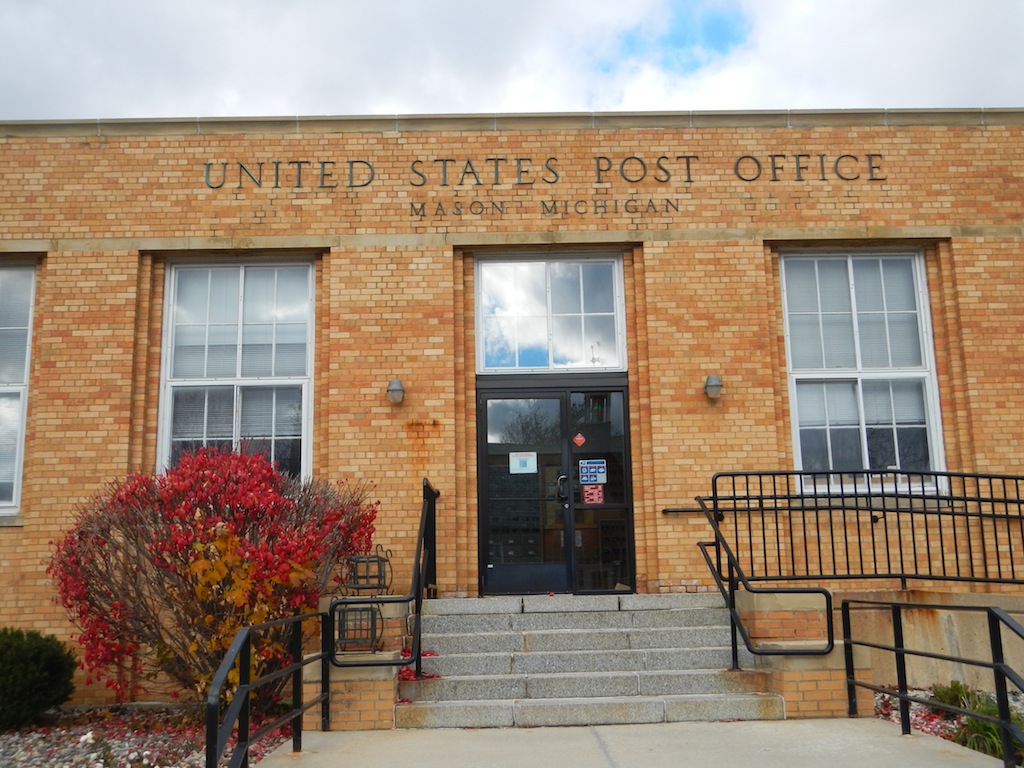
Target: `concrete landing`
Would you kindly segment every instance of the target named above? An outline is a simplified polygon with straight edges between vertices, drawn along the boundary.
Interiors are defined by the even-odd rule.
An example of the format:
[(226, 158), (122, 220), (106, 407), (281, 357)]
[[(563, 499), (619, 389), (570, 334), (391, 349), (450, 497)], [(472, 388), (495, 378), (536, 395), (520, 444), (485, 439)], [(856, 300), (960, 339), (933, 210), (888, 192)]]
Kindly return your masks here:
[(517, 768), (550, 765), (568, 768), (725, 768), (750, 765), (760, 768), (999, 768), (1002, 762), (936, 737), (916, 733), (903, 737), (898, 725), (871, 718), (735, 722), (701, 722), (548, 728), (444, 729), (303, 733), (303, 753), (291, 753), (290, 741), (259, 763), (259, 768), (337, 768), (341, 766), (414, 766), (418, 768)]

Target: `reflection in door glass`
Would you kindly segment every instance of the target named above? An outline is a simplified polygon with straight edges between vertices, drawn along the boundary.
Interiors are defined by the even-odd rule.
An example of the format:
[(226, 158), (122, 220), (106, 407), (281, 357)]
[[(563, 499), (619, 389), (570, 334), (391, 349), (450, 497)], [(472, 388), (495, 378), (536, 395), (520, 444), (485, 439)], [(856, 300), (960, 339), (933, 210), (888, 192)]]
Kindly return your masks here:
[(576, 512), (575, 531), (577, 548), (575, 562), (575, 583), (577, 591), (627, 591), (631, 590), (630, 577), (630, 548), (626, 508), (616, 508), (600, 510), (578, 508)]
[(621, 592), (634, 590), (634, 565), (628, 465), (626, 393), (621, 389), (598, 389), (581, 392), (564, 390), (480, 397), (480, 445), (482, 589), (488, 594), (526, 594), (544, 592)]
[(546, 448), (558, 451), (560, 436), (560, 409), (558, 400), (510, 399), (508, 400), (488, 400), (487, 405), (487, 419), (488, 443), (509, 446), (534, 446), (537, 451)]
[[(513, 578), (508, 572), (497, 570), (507, 566), (533, 564), (539, 568), (549, 563), (557, 568), (551, 587), (565, 588), (564, 520), (563, 506), (558, 498), (560, 477), (562, 473), (562, 428), (560, 399), (488, 399), (486, 408), (488, 449), (486, 475), (488, 504), (487, 549), (488, 567), (493, 578)], [(544, 571), (538, 569), (533, 575), (544, 576)]]

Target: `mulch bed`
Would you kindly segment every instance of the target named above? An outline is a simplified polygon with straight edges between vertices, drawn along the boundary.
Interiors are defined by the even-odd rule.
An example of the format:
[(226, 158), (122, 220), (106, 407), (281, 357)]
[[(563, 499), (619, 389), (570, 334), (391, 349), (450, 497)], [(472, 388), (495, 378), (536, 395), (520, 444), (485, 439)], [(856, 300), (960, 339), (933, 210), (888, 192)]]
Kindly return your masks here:
[[(199, 709), (159, 705), (130, 705), (121, 707), (65, 707), (55, 711), (47, 723), (22, 730), (0, 733), (0, 764), (6, 768), (65, 768), (202, 768), (205, 764), (205, 724)], [(257, 762), (289, 737), (289, 733), (275, 731), (250, 748), (250, 764)]]

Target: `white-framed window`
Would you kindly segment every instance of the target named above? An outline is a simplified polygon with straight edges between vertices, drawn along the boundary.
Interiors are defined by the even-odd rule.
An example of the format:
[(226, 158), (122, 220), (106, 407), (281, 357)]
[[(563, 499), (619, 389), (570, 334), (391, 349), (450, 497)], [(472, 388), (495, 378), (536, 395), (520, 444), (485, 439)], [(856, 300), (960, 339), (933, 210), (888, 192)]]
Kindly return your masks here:
[(622, 259), (617, 254), (530, 256), (517, 257), (506, 255), (477, 259), (476, 266), (477, 367), (478, 373), (551, 372), (563, 370), (586, 371), (620, 371), (626, 368)]
[(855, 252), (781, 255), (789, 382), (798, 469), (810, 472), (854, 472), (867, 469), (911, 473), (942, 469), (941, 427), (923, 258), (921, 252)]
[(164, 350), (164, 396), (162, 409), (161, 466), (172, 466), (183, 452), (206, 447), (260, 452), (276, 463), (279, 470), (292, 475), (309, 475), (309, 452), (313, 309), (313, 269), (309, 263), (279, 264), (256, 263), (226, 266), (171, 265), (168, 281)]
[(27, 405), (29, 365), (34, 295), (35, 269), (29, 265), (0, 265), (0, 514), (14, 514), (19, 510)]

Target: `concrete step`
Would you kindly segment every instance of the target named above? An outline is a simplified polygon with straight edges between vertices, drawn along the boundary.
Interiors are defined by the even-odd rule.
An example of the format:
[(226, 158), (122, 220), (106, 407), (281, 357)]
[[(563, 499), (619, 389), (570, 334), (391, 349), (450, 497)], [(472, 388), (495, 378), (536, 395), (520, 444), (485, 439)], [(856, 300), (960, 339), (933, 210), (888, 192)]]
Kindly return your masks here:
[[(422, 647), (437, 653), (423, 658), (423, 670), (433, 678), (401, 683), (394, 721), (399, 728), (442, 727), (496, 727), (670, 722), (684, 720), (777, 719), (785, 716), (782, 698), (765, 694), (767, 677), (756, 671), (731, 672), (728, 615), (718, 595), (698, 595), (664, 595), (538, 596), (434, 600), (424, 603)], [(741, 663), (749, 667), (753, 659), (743, 650)]]
[(664, 610), (674, 608), (722, 608), (725, 604), (718, 593), (701, 593), (649, 594), (579, 596), (569, 595), (537, 595), (502, 597), (468, 598), (445, 598), (428, 600), (423, 603), (423, 615), (452, 615), (574, 612)]
[(745, 693), (765, 690), (767, 680), (764, 672), (754, 671), (681, 670), (648, 672), (597, 672), (584, 675), (573, 673), (552, 674), (464, 676), (444, 679), (432, 678), (400, 683), (400, 699), (413, 702), (542, 698), (594, 698), (632, 696), (681, 696), (697, 694)]
[(715, 625), (700, 626), (606, 629), (584, 631), (568, 629), (494, 632), (479, 632), (463, 634), (449, 633), (424, 633), (422, 641), (424, 648), (447, 654), (601, 650), (609, 651), (651, 648), (689, 648), (710, 645), (720, 645), (727, 636), (727, 627)]
[(448, 634), (604, 629), (616, 629), (728, 625), (728, 614), (719, 595), (704, 594), (689, 595), (664, 595), (538, 596), (468, 599), (442, 599), (425, 601), (422, 615), (422, 632), (427, 635)]
[(600, 650), (506, 653), (472, 653), (448, 654), (440, 651), (438, 656), (425, 657), (422, 664), (424, 672), (443, 677), (485, 675), (576, 673), (583, 674), (597, 672), (622, 671), (632, 672), (662, 670), (701, 669), (725, 669), (731, 665), (731, 648), (723, 646), (687, 648), (663, 648), (609, 651)]
[(629, 696), (590, 698), (538, 699), (515, 699), (480, 701), (404, 703), (396, 706), (395, 723), (397, 728), (462, 728), (567, 726), (733, 720), (753, 720), (784, 719), (784, 705), (780, 697), (761, 693), (740, 694), (702, 694), (686, 696)]
[(687, 608), (658, 611), (576, 611), (563, 613), (545, 612), (502, 614), (498, 613), (423, 615), (420, 630), (426, 635), (499, 632), (649, 628), (665, 628), (695, 626), (720, 626), (728, 624), (728, 614), (725, 608)]

